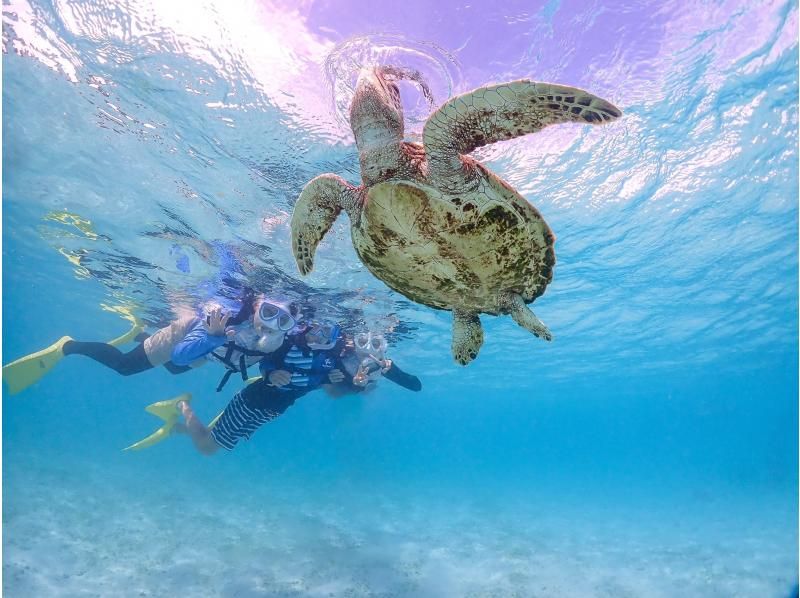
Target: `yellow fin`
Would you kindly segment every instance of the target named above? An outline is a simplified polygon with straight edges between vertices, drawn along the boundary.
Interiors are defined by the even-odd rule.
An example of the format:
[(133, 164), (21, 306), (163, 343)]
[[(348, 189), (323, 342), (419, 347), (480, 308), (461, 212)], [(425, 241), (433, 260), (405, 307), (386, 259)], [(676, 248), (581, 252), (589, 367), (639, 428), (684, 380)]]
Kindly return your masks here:
[(16, 360), (2, 368), (2, 377), (8, 388), (10, 394), (17, 394), (42, 378), (57, 363), (63, 358), (63, 344), (73, 339), (68, 336), (64, 336), (56, 342), (43, 350), (33, 353)]
[(132, 328), (124, 334), (108, 342), (108, 344), (117, 347), (126, 343), (134, 340), (138, 334), (144, 330), (144, 326), (140, 319), (133, 313), (133, 307), (128, 305), (118, 305), (110, 306), (106, 304), (99, 304), (103, 310), (115, 313), (132, 323)]
[(165, 421), (164, 425), (145, 438), (127, 447), (122, 450), (137, 450), (150, 447), (162, 441), (171, 435), (173, 429), (178, 420), (180, 414), (177, 404), (182, 401), (190, 402), (192, 397), (190, 393), (184, 393), (174, 398), (153, 403), (145, 407), (145, 411)]
[(168, 421), (160, 428), (150, 435), (143, 439), (127, 447), (122, 450), (138, 450), (150, 447), (160, 442), (170, 436), (173, 428), (178, 418)]
[(182, 401), (191, 402), (192, 397), (190, 393), (184, 393), (171, 399), (153, 403), (145, 407), (145, 411), (160, 418), (165, 421), (169, 421), (177, 418), (180, 414), (178, 407), (178, 403)]

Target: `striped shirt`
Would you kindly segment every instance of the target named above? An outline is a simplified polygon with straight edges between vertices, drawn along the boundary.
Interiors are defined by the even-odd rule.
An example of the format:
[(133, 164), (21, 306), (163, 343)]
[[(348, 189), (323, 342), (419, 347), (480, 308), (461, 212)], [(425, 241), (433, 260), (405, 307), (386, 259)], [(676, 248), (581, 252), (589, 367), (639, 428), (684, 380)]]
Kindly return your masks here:
[(305, 356), (301, 349), (294, 344), (284, 358), (284, 365), (291, 374), (291, 380), (285, 389), (296, 388), (303, 388), (309, 386), (310, 380), (310, 375), (313, 364), (313, 358), (310, 352)]

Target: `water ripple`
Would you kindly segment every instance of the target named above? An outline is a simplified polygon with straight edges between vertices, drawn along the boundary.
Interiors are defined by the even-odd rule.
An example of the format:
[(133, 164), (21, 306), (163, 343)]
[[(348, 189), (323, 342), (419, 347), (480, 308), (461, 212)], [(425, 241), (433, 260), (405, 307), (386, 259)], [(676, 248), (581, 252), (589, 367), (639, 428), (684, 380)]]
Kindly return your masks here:
[[(551, 2), (541, 11), (494, 6), (481, 21), (508, 34), (488, 44), (483, 29), (458, 29), (473, 10), (466, 5), (447, 15), (433, 10), (414, 32), (386, 32), (370, 14), (357, 15), (336, 34), (314, 25), (319, 6), (288, 11), (269, 3), (229, 7), (204, 1), (188, 12), (181, 4), (10, 0), (3, 9), (5, 143), (15, 151), (3, 153), (7, 242), (28, 248), (24, 230), (34, 230), (79, 277), (95, 279), (114, 295), (147, 304), (151, 322), (164, 321), (178, 304), (194, 301), (194, 288), (216, 268), (206, 244), (217, 239), (238, 246), (256, 287), (302, 297), (309, 312), (391, 330), (407, 358), (420, 364), (432, 360), (450, 374), (450, 315), (412, 304), (370, 276), (355, 256), (344, 216), (320, 246), (315, 273), (301, 280), (291, 257), (289, 219), (295, 199), (306, 182), (321, 172), (334, 172), (355, 183), (360, 180), (357, 156), (344, 118), (359, 67), (378, 61), (418, 70), (432, 89), (435, 103), (488, 82), (526, 77), (582, 86), (619, 104), (626, 116), (609, 127), (564, 126), (482, 149), (476, 155), (513, 185), (543, 213), (558, 237), (555, 281), (533, 307), (557, 338), (549, 345), (527, 335), (506, 318), (486, 318), (487, 340), (479, 360), (461, 373), (465, 382), (486, 376), (488, 364), (502, 358), (511, 373), (497, 385), (525, 384), (522, 372), (562, 378), (636, 366), (641, 372), (701, 363), (738, 364), (730, 355), (755, 354), (754, 363), (772, 358), (797, 340), (797, 8), (791, 3), (771, 3), (757, 9), (726, 1), (705, 8), (674, 2), (652, 5), (636, 2), (598, 8)], [(422, 93), (404, 86), (408, 135), (414, 139), (432, 108)], [(445, 31), (451, 19), (455, 43), (445, 46), (433, 32)], [(176, 267), (176, 251), (188, 259), (190, 273)]]

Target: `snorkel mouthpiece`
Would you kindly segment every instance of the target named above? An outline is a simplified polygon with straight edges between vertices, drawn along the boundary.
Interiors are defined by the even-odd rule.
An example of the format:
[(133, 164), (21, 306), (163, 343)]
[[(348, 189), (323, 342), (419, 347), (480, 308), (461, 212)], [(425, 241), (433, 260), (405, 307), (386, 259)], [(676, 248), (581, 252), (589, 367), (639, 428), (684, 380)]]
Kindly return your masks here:
[(282, 345), (285, 334), (281, 331), (273, 330), (266, 328), (267, 333), (259, 336), (256, 342), (257, 350), (264, 353), (270, 353), (278, 349)]

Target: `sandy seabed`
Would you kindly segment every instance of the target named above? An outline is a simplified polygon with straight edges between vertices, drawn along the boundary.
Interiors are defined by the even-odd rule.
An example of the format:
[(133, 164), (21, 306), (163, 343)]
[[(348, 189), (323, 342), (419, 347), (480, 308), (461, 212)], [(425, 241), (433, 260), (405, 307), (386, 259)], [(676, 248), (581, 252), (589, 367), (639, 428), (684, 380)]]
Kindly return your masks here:
[(243, 598), (261, 596), (490, 596), (612, 598), (639, 597), (789, 597), (795, 583), (797, 536), (795, 514), (768, 508), (676, 508), (659, 513), (649, 509), (607, 509), (546, 506), (519, 501), (485, 504), (436, 499), (430, 496), (371, 493), (307, 492), (302, 488), (239, 493), (234, 483), (224, 489), (200, 491), (181, 480), (172, 487), (156, 479), (127, 480), (96, 467), (81, 470), (39, 464), (4, 475), (3, 558), (3, 596), (10, 597), (73, 596), (214, 596)]

